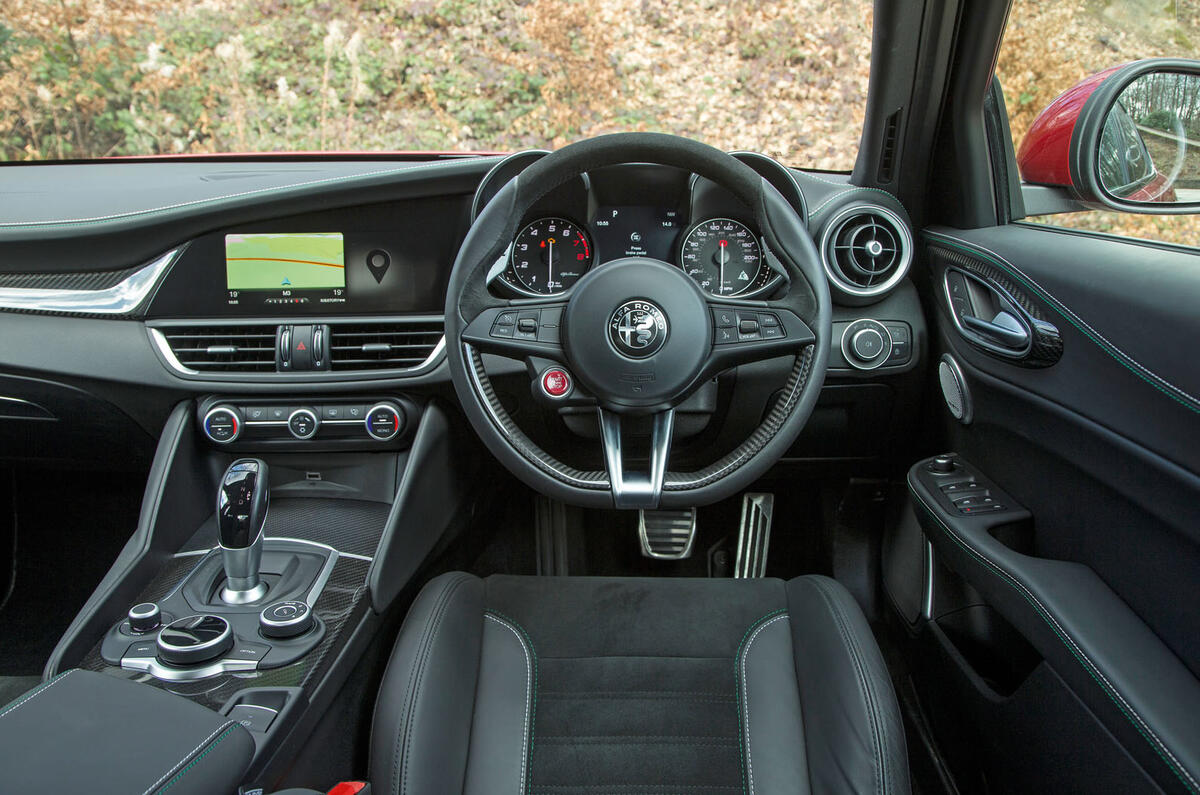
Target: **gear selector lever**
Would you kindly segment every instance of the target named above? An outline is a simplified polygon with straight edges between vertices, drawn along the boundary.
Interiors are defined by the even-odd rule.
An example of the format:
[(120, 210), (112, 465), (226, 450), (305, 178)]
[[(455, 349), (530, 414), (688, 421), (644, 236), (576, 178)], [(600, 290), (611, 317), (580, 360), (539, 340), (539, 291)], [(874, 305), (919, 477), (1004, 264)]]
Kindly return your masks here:
[(259, 575), (263, 541), (262, 532), (269, 506), (268, 465), (260, 459), (243, 458), (234, 461), (226, 471), (219, 489), (217, 500), (217, 520), (220, 546), (222, 550), (226, 582), (219, 595), (226, 604), (246, 604), (259, 601), (266, 595), (268, 588)]

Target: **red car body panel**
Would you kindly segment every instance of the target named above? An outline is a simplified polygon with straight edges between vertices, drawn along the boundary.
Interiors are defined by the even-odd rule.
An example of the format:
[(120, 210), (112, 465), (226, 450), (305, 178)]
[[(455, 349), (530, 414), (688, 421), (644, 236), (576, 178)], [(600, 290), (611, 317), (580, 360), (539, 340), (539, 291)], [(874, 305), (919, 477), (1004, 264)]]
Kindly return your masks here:
[[(1021, 143), (1017, 156), (1018, 167), (1023, 181), (1030, 183), (1070, 188), (1072, 184), (1069, 163), (1070, 142), (1079, 116), (1084, 106), (1099, 85), (1113, 73), (1126, 65), (1120, 64), (1088, 76), (1061, 94), (1037, 116)], [(1157, 172), (1152, 180), (1124, 198), (1132, 202), (1173, 202), (1177, 199), (1174, 188), (1169, 186), (1167, 176)]]
[(1021, 143), (1017, 158), (1020, 173), (1023, 180), (1031, 183), (1067, 187), (1071, 186), (1069, 163), (1069, 146), (1076, 122), (1084, 105), (1098, 86), (1112, 73), (1122, 67), (1118, 65), (1084, 78), (1059, 96), (1038, 115)]

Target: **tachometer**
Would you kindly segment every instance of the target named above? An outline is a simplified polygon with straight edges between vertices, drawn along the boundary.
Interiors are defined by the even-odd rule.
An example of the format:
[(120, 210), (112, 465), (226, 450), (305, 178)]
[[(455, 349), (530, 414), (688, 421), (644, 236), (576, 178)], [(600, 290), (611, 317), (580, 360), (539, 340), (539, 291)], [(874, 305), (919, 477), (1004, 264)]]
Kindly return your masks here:
[(758, 242), (750, 229), (740, 222), (724, 218), (704, 220), (689, 232), (680, 249), (680, 266), (703, 290), (716, 295), (737, 295), (761, 285), (763, 265)]
[(523, 288), (534, 294), (551, 295), (563, 292), (574, 284), (592, 265), (593, 251), (587, 235), (579, 225), (560, 218), (542, 218), (527, 225), (514, 240), (510, 264), (513, 274)]

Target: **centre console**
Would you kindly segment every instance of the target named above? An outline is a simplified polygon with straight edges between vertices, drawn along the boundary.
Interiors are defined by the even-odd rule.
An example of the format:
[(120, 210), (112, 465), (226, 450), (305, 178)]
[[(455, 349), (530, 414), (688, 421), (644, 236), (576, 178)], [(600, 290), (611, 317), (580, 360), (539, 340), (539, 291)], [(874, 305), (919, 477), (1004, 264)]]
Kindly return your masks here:
[(245, 728), (254, 742), (247, 782), (270, 786), (295, 758), (345, 682), (384, 627), (401, 614), (400, 596), (429, 555), (463, 526), (472, 511), (475, 445), (437, 400), (420, 400), (402, 393), (298, 393), (261, 395), (212, 394), (178, 404), (166, 422), (151, 471), (138, 528), (103, 581), (62, 638), (45, 670), (47, 679), (74, 668), (135, 682), (179, 696)]

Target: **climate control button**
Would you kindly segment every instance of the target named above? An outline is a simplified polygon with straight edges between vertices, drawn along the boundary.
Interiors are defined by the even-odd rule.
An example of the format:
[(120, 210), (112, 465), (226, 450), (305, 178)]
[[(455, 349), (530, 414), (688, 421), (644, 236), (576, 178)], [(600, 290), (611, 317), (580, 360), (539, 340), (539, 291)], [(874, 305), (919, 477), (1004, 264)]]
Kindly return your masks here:
[(232, 406), (216, 406), (205, 415), (202, 425), (203, 432), (211, 440), (220, 444), (227, 444), (233, 442), (240, 436), (243, 425), (243, 420), (239, 411)]
[(373, 406), (367, 413), (365, 420), (365, 426), (368, 434), (373, 438), (379, 441), (389, 441), (398, 435), (403, 425), (403, 418), (397, 408), (388, 403), (381, 403)]
[(305, 408), (300, 408), (293, 411), (288, 418), (288, 428), (294, 437), (301, 440), (305, 440), (313, 437), (318, 429), (320, 421), (315, 412)]

